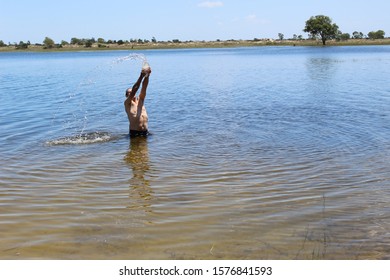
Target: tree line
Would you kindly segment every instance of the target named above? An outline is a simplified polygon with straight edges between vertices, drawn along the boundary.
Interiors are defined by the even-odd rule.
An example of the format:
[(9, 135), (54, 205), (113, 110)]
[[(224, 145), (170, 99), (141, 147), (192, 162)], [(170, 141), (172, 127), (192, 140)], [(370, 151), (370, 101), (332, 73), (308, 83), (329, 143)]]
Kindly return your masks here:
[[(351, 38), (350, 33), (342, 33), (339, 29), (338, 25), (335, 23), (333, 23), (331, 18), (327, 16), (320, 15), (310, 17), (306, 22), (305, 27), (302, 31), (309, 33), (309, 37), (316, 39), (320, 39), (325, 46), (327, 40), (336, 39), (347, 40)], [(367, 34), (367, 39), (384, 39), (385, 33), (382, 29), (377, 31), (372, 31)], [(355, 31), (353, 34), (353, 38), (358, 39), (362, 39), (364, 36), (362, 32)]]
[[(308, 19), (305, 24), (304, 32), (308, 33), (308, 40), (321, 40), (324, 46), (326, 41), (334, 39), (337, 40), (362, 39), (370, 39), (372, 40), (385, 38), (385, 32), (382, 30), (372, 31), (365, 35), (361, 32), (355, 31), (351, 34), (341, 32), (337, 24), (333, 23), (330, 17), (322, 15), (316, 15), (318, 16), (313, 16)], [(87, 48), (92, 47), (95, 43), (101, 49), (113, 44), (121, 45), (126, 44), (132, 44), (157, 43), (155, 36), (151, 40), (143, 39), (117, 40), (106, 40), (102, 38), (94, 39), (96, 38), (71, 38), (70, 42), (62, 40), (60, 43), (55, 43), (55, 41), (49, 37), (45, 37), (42, 44), (34, 44), (40, 46), (46, 49), (61, 48), (65, 46), (72, 45), (83, 46)], [(21, 41), (13, 44), (10, 43), (7, 45), (0, 39), (0, 47), (11, 46), (15, 46), (16, 49), (26, 49), (31, 45), (30, 41), (25, 42)], [(302, 36), (294, 34), (290, 40), (304, 40)], [(278, 35), (279, 40), (284, 40), (284, 35), (280, 32)], [(167, 42), (182, 43), (179, 39), (175, 39)], [(255, 41), (260, 39), (254, 38)], [(217, 41), (221, 41), (218, 38)]]
[[(57, 43), (49, 37), (45, 37), (42, 43), (37, 43), (33, 45), (38, 46), (42, 46), (44, 49), (61, 48), (65, 46), (72, 45), (78, 46), (91, 47), (95, 44), (98, 44), (99, 47), (106, 47), (106, 45), (115, 44), (120, 45), (132, 43), (136, 43), (140, 44), (152, 42), (155, 43), (158, 41), (153, 37), (151, 40), (143, 39), (117, 40), (105, 40), (102, 38), (94, 39), (96, 38), (77, 38), (75, 37), (71, 38), (70, 42), (63, 40), (59, 43)], [(10, 44), (12, 43), (5, 44), (1, 39), (0, 41), (0, 47), (10, 46), (14, 46), (18, 49), (27, 49), (31, 45), (30, 41), (25, 42), (21, 41), (17, 43)]]
[[(382, 29), (377, 31), (373, 31), (369, 32), (366, 36), (365, 34), (361, 32), (355, 31), (351, 34), (349, 33), (345, 33), (339, 32), (332, 38), (338, 41), (342, 41), (352, 39), (368, 39), (372, 40), (379, 39), (385, 39), (385, 33)], [(295, 40), (293, 41), (300, 40), (305, 40), (302, 35), (299, 35), (293, 34), (293, 37), (286, 40)], [(285, 40), (284, 34), (282, 33), (278, 33), (278, 39), (281, 40)], [(313, 36), (309, 34), (308, 40), (312, 40), (316, 39), (316, 35)]]

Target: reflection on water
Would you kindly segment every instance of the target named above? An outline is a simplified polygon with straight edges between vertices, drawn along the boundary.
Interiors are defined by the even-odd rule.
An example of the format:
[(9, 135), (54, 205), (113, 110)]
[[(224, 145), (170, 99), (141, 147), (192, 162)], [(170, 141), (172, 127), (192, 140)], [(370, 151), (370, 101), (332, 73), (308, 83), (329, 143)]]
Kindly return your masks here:
[(311, 57), (309, 58), (308, 58), (306, 63), (307, 71), (308, 76), (315, 82), (322, 81), (327, 81), (328, 84), (331, 84), (332, 78), (333, 77), (337, 75), (337, 64), (341, 62), (333, 58), (326, 58)]
[(148, 177), (150, 169), (149, 162), (149, 155), (147, 137), (131, 137), (130, 140), (129, 149), (124, 159), (126, 163), (130, 167), (132, 174), (130, 181), (130, 200), (132, 204), (128, 208), (137, 208), (141, 206), (147, 210), (150, 206), (150, 201), (152, 198), (153, 194)]

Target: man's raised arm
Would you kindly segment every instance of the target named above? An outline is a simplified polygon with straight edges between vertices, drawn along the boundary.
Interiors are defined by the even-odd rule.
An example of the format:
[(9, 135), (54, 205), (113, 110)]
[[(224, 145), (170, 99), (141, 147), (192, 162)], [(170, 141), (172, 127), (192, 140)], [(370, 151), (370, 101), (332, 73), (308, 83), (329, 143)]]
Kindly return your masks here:
[(131, 91), (130, 98), (131, 99), (135, 96), (141, 84), (141, 82), (143, 78), (145, 75), (145, 73), (143, 72), (141, 72), (139, 77), (135, 84), (133, 86)]
[(126, 94), (127, 97), (124, 103), (125, 106), (130, 106), (130, 103), (132, 99), (133, 99), (137, 92), (140, 86), (142, 80), (145, 75), (145, 73), (143, 72), (141, 72), (139, 77), (138, 79), (131, 89), (131, 91), (129, 95), (127, 95), (129, 89), (127, 89)]
[(149, 81), (149, 78), (151, 73), (151, 69), (149, 67), (149, 70), (148, 70), (144, 79), (142, 83), (142, 86), (141, 91), (139, 96), (140, 100), (144, 101), (145, 97), (146, 97), (146, 93)]

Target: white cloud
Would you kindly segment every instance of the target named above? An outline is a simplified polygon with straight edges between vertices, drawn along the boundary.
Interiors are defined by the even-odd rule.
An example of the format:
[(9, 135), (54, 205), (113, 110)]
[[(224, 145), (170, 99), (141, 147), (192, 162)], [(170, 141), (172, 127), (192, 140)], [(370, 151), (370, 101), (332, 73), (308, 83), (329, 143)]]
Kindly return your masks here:
[(205, 1), (200, 3), (199, 2), (198, 7), (205, 8), (210, 8), (221, 7), (223, 6), (223, 2), (219, 1)]

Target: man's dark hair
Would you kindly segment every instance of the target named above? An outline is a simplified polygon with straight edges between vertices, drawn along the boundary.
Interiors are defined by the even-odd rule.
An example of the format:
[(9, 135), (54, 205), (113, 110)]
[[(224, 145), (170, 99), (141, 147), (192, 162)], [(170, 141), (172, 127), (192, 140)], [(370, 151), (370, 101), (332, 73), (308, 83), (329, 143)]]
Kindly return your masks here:
[(131, 93), (130, 89), (131, 90), (129, 87), (128, 89), (126, 89), (125, 93), (125, 97), (128, 97)]

